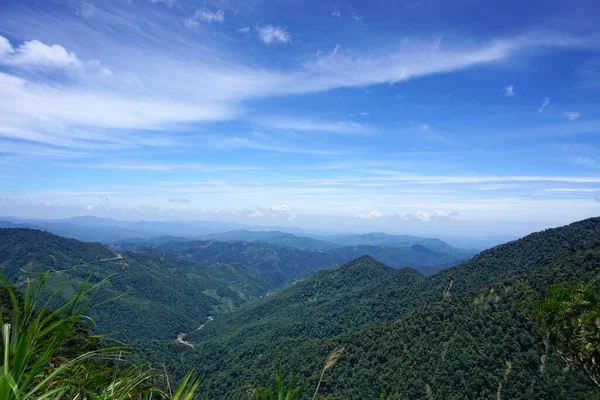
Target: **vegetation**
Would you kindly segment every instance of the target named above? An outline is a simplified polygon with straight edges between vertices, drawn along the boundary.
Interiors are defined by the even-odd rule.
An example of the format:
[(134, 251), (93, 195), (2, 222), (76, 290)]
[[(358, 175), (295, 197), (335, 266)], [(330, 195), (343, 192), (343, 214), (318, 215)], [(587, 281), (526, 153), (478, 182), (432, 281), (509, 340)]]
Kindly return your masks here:
[(152, 370), (135, 365), (124, 369), (119, 366), (125, 349), (121, 347), (109, 348), (101, 346), (99, 341), (88, 336), (81, 324), (84, 312), (103, 282), (90, 286), (87, 279), (72, 298), (54, 310), (49, 308), (52, 298), (59, 293), (54, 293), (49, 300), (43, 301), (43, 289), (48, 274), (42, 276), (36, 286), (29, 280), (24, 296), (5, 283), (1, 286), (2, 296), (1, 309), (4, 322), (2, 328), (2, 363), (0, 367), (0, 398), (4, 400), (33, 400), (49, 398), (96, 399), (148, 399), (152, 393), (158, 398), (178, 400), (191, 399), (200, 384), (200, 379), (192, 379), (189, 373), (173, 393), (164, 392), (153, 386), (154, 376)]
[(546, 343), (553, 347), (567, 363), (581, 372), (600, 388), (600, 296), (596, 295), (594, 286), (577, 281), (554, 283), (539, 301), (534, 302), (532, 307), (533, 318), (536, 324), (536, 330)]
[(474, 253), (446, 245), (441, 247), (428, 247), (418, 244), (406, 244), (402, 246), (384, 246), (362, 245), (337, 247), (325, 250), (315, 249), (304, 249), (260, 242), (226, 241), (228, 242), (191, 240), (159, 241), (135, 241), (122, 241), (113, 245), (114, 250), (153, 251), (158, 252), (167, 257), (174, 257), (201, 264), (222, 263), (250, 267), (265, 272), (279, 283), (278, 288), (294, 281), (310, 272), (315, 272), (322, 269), (343, 264), (364, 255), (369, 255), (394, 268), (411, 267), (425, 274), (429, 275), (449, 266), (454, 265), (471, 257)]
[[(273, 269), (277, 273), (304, 270), (316, 252), (304, 250), (305, 260), (282, 264), (294, 251), (262, 243), (159, 241), (150, 246), (161, 253), (122, 253), (129, 267), (122, 270), (123, 282), (110, 281), (105, 285), (115, 292), (98, 291), (99, 317), (118, 326), (114, 315), (152, 314), (160, 326), (160, 306), (180, 301), (192, 310), (195, 302), (218, 312), (226, 297), (235, 306), (206, 324), (195, 314), (195, 327), (185, 330), (190, 347), (174, 342), (174, 335), (137, 337), (128, 342), (136, 345), (135, 361), (167, 366), (177, 379), (185, 378), (191, 368), (204, 372), (203, 385), (213, 398), (228, 399), (259, 398), (335, 399), (376, 398), (394, 399), (471, 398), (521, 399), (597, 399), (594, 364), (598, 353), (598, 290), (600, 286), (600, 218), (593, 218), (560, 228), (540, 232), (484, 252), (459, 265), (427, 277), (410, 268), (395, 269), (364, 255), (339, 267), (321, 271), (274, 294), (242, 304)], [(144, 310), (141, 302), (131, 302), (128, 309), (104, 308), (105, 301), (119, 293), (139, 299), (152, 299), (151, 311)], [(28, 255), (11, 251), (0, 263), (9, 272), (24, 266), (5, 259), (25, 261)], [(94, 265), (104, 270), (91, 274), (90, 282), (95, 283), (119, 266), (117, 260)], [(84, 279), (75, 272), (49, 275), (48, 285)], [(197, 285), (210, 300), (199, 295), (187, 304), (172, 288), (179, 287), (189, 296)], [(257, 387), (251, 383), (277, 371), (272, 380)], [(335, 368), (324, 368), (320, 360), (335, 360)], [(344, 351), (333, 358), (330, 350), (344, 347)], [(14, 281), (21, 285), (26, 274), (21, 272)], [(532, 299), (536, 299), (528, 314), (523, 312)], [(82, 262), (72, 271), (86, 271)], [(201, 249), (199, 243), (215, 244)], [(235, 255), (241, 263), (231, 265)], [(218, 259), (228, 263), (215, 264)]]
[(535, 334), (533, 324), (522, 315), (519, 305), (532, 295), (539, 296), (554, 282), (575, 279), (583, 280), (597, 287), (600, 268), (600, 219), (590, 219), (561, 228), (544, 231), (482, 253), (467, 262), (426, 278), (411, 269), (394, 270), (366, 256), (334, 270), (321, 271), (313, 277), (271, 296), (251, 303), (234, 312), (221, 316), (204, 329), (189, 335), (196, 348), (165, 359), (175, 372), (191, 364), (206, 372), (206, 383), (217, 398), (242, 398), (245, 382), (253, 381), (282, 365), (292, 366), (304, 377), (319, 369), (318, 360), (326, 357), (332, 347), (343, 346), (346, 350), (332, 374), (321, 384), (320, 393), (333, 399), (376, 398), (382, 393), (391, 399), (446, 398), (597, 398), (594, 388), (575, 371), (568, 369), (557, 352), (547, 348)]

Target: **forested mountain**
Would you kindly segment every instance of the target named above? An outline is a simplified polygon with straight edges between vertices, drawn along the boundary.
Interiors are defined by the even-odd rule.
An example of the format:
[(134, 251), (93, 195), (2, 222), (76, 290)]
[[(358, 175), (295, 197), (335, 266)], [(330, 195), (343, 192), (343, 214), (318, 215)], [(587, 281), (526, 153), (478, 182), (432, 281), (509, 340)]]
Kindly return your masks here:
[(412, 267), (423, 273), (428, 275), (472, 257), (473, 253), (466, 250), (449, 247), (445, 250), (433, 250), (421, 245), (415, 245), (399, 247), (373, 246), (346, 246), (325, 250), (303, 249), (259, 242), (177, 240), (173, 241), (151, 240), (146, 241), (134, 240), (126, 240), (113, 244), (114, 250), (147, 251), (157, 251), (169, 257), (176, 257), (203, 264), (222, 263), (247, 265), (272, 274), (283, 284), (290, 283), (309, 272), (345, 263), (363, 255), (369, 255), (395, 268)]
[(536, 233), (519, 240), (484, 252), (465, 263), (428, 277), (407, 269), (393, 270), (366, 256), (333, 270), (321, 271), (313, 277), (271, 296), (251, 303), (231, 313), (219, 316), (203, 329), (190, 334), (189, 340), (195, 344), (195, 349), (170, 348), (169, 365), (176, 368), (193, 365), (207, 372), (212, 392), (219, 398), (240, 398), (247, 384), (281, 365), (290, 373), (298, 371), (306, 375), (318, 370), (320, 363), (334, 347), (343, 345), (346, 349), (338, 365), (324, 384), (323, 393), (331, 395), (334, 399), (375, 398), (382, 393), (393, 399), (436, 398), (596, 398), (590, 384), (577, 373), (564, 369), (565, 365), (532, 335), (532, 327), (517, 305), (528, 296), (538, 294), (554, 281), (575, 278), (588, 281), (599, 287), (600, 257), (600, 218), (593, 218), (559, 228)]
[[(385, 399), (478, 398), (511, 399), (596, 399), (597, 393), (581, 374), (566, 367), (563, 361), (534, 335), (526, 305), (554, 282), (572, 279), (584, 280), (600, 290), (600, 218), (592, 218), (563, 227), (539, 232), (483, 252), (461, 264), (428, 276), (410, 268), (393, 268), (368, 255), (355, 258), (341, 266), (317, 271), (310, 277), (268, 296), (257, 298), (299, 275), (365, 249), (381, 251), (380, 255), (440, 255), (418, 243), (406, 247), (376, 246), (346, 246), (323, 251), (301, 249), (260, 242), (189, 241), (171, 237), (145, 241), (125, 241), (113, 250), (96, 243), (84, 243), (29, 229), (0, 229), (0, 268), (9, 280), (22, 288), (25, 278), (36, 278), (39, 269), (49, 269), (48, 290), (66, 285), (65, 298), (91, 273), (93, 282), (116, 272), (116, 276), (101, 289), (89, 314), (98, 322), (98, 332), (119, 332), (126, 343), (133, 344), (138, 358), (165, 367), (179, 378), (192, 369), (206, 373), (205, 384), (212, 399), (243, 399), (249, 388), (280, 367), (288, 379), (297, 371), (304, 377), (319, 371), (325, 358), (335, 348), (344, 347), (343, 355), (321, 384), (319, 398), (346, 399), (378, 398), (382, 394)], [(180, 332), (187, 333), (186, 340), (174, 341)]]
[(216, 233), (205, 235), (195, 238), (199, 240), (237, 241), (256, 242), (261, 242), (290, 247), (295, 247), (299, 249), (306, 249), (323, 250), (332, 249), (338, 247), (342, 247), (342, 245), (334, 243), (330, 241), (320, 240), (304, 236), (299, 236), (289, 233), (278, 231), (260, 231), (236, 230), (220, 233)]
[(61, 294), (66, 299), (92, 273), (92, 282), (114, 275), (102, 288), (95, 299), (100, 304), (90, 309), (89, 313), (98, 324), (98, 332), (116, 334), (122, 339), (173, 339), (181, 332), (194, 330), (210, 316), (233, 309), (250, 299), (260, 297), (279, 284), (267, 274), (252, 268), (222, 264), (200, 265), (185, 261), (166, 258), (157, 253), (116, 253), (99, 243), (85, 243), (36, 230), (26, 229), (0, 229), (0, 270), (7, 280), (20, 288), (27, 278), (37, 279), (42, 271), (51, 271), (46, 288), (51, 292), (60, 287), (67, 287)]
[(441, 240), (434, 238), (426, 238), (409, 235), (395, 235), (383, 233), (367, 233), (365, 234), (350, 234), (342, 235), (316, 236), (324, 240), (345, 246), (369, 245), (380, 246), (388, 246), (403, 247), (415, 245), (419, 245), (424, 246), (432, 250), (447, 251), (452, 251), (456, 249)]

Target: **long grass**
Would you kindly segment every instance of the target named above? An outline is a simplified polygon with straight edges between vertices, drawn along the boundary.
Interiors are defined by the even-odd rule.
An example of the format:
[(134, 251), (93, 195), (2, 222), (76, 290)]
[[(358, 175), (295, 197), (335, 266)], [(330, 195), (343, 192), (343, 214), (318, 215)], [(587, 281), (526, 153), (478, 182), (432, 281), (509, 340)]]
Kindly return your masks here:
[[(86, 319), (84, 312), (101, 286), (108, 278), (91, 286), (88, 277), (73, 297), (54, 309), (50, 306), (58, 299), (59, 290), (45, 298), (43, 290), (48, 274), (42, 275), (36, 285), (29, 279), (24, 295), (5, 282), (0, 282), (0, 288), (7, 293), (10, 304), (3, 305), (1, 312), (2, 322), (2, 364), (0, 368), (0, 400), (85, 399), (95, 400), (152, 399), (192, 400), (203, 378), (189, 373), (172, 394), (153, 387), (155, 373), (152, 369), (142, 366), (117, 367), (126, 349), (122, 347), (104, 347), (70, 356), (64, 356), (64, 350), (78, 325)], [(106, 370), (97, 367), (104, 362), (114, 366), (112, 376), (106, 377)]]

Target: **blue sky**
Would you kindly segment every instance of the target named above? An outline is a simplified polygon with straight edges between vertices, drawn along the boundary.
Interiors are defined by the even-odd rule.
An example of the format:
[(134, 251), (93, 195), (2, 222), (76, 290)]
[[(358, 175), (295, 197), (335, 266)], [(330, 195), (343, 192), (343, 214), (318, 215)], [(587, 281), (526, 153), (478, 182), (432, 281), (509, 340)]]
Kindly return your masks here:
[(46, 218), (92, 215), (138, 220), (212, 220), (345, 231), (379, 231), (422, 234), (520, 234), (600, 214), (600, 7), (595, 1), (446, 1), (424, 0), (355, 2), (227, 0), (33, 1), (0, 1), (0, 215)]

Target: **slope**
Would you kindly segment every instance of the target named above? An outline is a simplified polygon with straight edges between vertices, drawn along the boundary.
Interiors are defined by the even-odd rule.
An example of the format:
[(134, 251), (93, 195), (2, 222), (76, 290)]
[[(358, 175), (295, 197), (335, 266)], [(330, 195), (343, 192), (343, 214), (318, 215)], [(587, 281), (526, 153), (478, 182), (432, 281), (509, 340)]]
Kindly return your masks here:
[(455, 265), (473, 254), (467, 255), (461, 251), (435, 251), (420, 245), (403, 247), (365, 246), (346, 246), (326, 250), (302, 249), (267, 243), (231, 241), (224, 242), (214, 241), (179, 240), (170, 242), (151, 240), (147, 241), (133, 240), (125, 240), (112, 245), (114, 250), (156, 251), (170, 257), (176, 257), (203, 264), (209, 264), (217, 262), (248, 266), (259, 269), (273, 275), (280, 282), (280, 286), (290, 283), (309, 272), (344, 263), (366, 254), (370, 255), (394, 268), (412, 267), (425, 274), (431, 274), (451, 265)]
[(121, 339), (173, 339), (179, 332), (195, 330), (207, 317), (236, 308), (248, 300), (263, 295), (276, 284), (269, 276), (258, 270), (241, 266), (235, 267), (223, 264), (203, 265), (167, 258), (157, 253), (126, 253), (118, 254), (97, 243), (84, 243), (76, 240), (59, 237), (46, 232), (28, 229), (0, 229), (0, 270), (10, 282), (22, 287), (26, 279), (36, 279), (42, 271), (50, 271), (47, 288), (50, 293), (59, 287), (65, 287), (61, 294), (65, 300), (91, 273), (93, 282), (113, 276), (102, 288), (96, 299), (98, 305), (90, 309), (89, 313), (99, 325), (98, 333), (118, 333)]
[[(566, 276), (569, 266), (554, 275), (547, 272), (558, 263), (571, 266), (581, 256), (595, 250), (600, 239), (600, 218), (592, 218), (563, 227), (536, 233), (514, 242), (486, 251), (469, 261), (426, 278), (407, 270), (393, 271), (366, 257), (335, 270), (323, 271), (313, 277), (267, 298), (250, 304), (232, 313), (220, 316), (203, 330), (195, 332), (190, 338), (197, 348), (183, 359), (208, 372), (215, 393), (226, 398), (236, 398), (243, 390), (242, 386), (275, 368), (280, 363), (306, 373), (316, 371), (319, 363), (335, 345), (348, 343), (356, 333), (364, 335), (355, 340), (354, 361), (345, 371), (346, 386), (339, 397), (332, 383), (331, 392), (338, 398), (360, 398), (365, 386), (358, 386), (357, 363), (370, 359), (375, 371), (393, 371), (403, 356), (388, 358), (385, 351), (375, 351), (370, 347), (360, 348), (359, 343), (377, 342), (379, 347), (386, 348), (388, 340), (382, 335), (389, 330), (404, 332), (397, 340), (408, 342), (421, 336), (420, 346), (432, 346), (434, 354), (444, 354), (439, 345), (452, 339), (446, 332), (478, 332), (472, 337), (457, 338), (465, 355), (482, 351), (476, 344), (476, 340), (484, 340), (486, 334), (490, 334), (489, 340), (505, 343), (507, 355), (499, 358), (501, 366), (513, 361), (525, 364), (535, 345), (527, 325), (514, 309), (514, 298), (506, 297), (508, 311), (487, 316), (485, 321), (470, 317), (482, 310), (466, 306), (494, 301), (496, 296), (480, 298), (482, 293), (489, 294), (490, 287), (519, 276), (537, 273), (545, 279), (532, 281), (533, 286), (546, 287), (550, 280)], [(389, 391), (393, 398), (411, 398), (403, 385), (400, 392), (392, 392), (389, 376), (377, 387), (378, 374), (370, 384), (375, 395), (381, 390)], [(490, 382), (499, 383), (497, 363), (486, 364), (486, 357), (479, 357), (481, 374), (495, 376), (484, 383), (488, 391)], [(466, 357), (449, 360), (461, 365), (463, 377), (456, 382), (469, 381), (465, 376), (475, 365)], [(584, 381), (576, 384), (578, 378), (552, 375), (549, 379), (556, 379), (571, 388), (581, 384), (584, 392), (588, 389)], [(423, 390), (429, 382), (417, 383), (432, 370), (419, 369), (410, 381)], [(414, 345), (415, 365), (427, 365), (425, 349)], [(417, 324), (438, 312), (443, 323)], [(463, 390), (458, 383), (448, 388), (455, 395)], [(520, 386), (513, 386), (514, 394), (522, 389), (523, 376), (520, 371)], [(500, 323), (495, 332), (480, 328), (481, 324), (490, 328)], [(539, 369), (539, 363), (527, 366), (529, 372)], [(363, 267), (368, 277), (367, 283), (361, 277)], [(394, 321), (412, 316), (411, 322)], [(574, 273), (584, 280), (590, 277), (579, 273)], [(591, 274), (596, 274), (598, 265), (594, 264)], [(552, 365), (553, 374), (562, 368)], [(456, 303), (456, 310), (444, 312)], [(412, 330), (402, 330), (402, 326), (413, 326)], [(443, 373), (455, 370), (444, 366)], [(360, 392), (352, 392), (351, 387), (360, 388)], [(403, 346), (401, 354), (411, 350)], [(513, 342), (503, 340), (509, 337), (515, 338)], [(503, 351), (499, 347), (491, 355)], [(532, 390), (542, 390), (534, 384)], [(172, 360), (174, 366), (180, 361)]]

